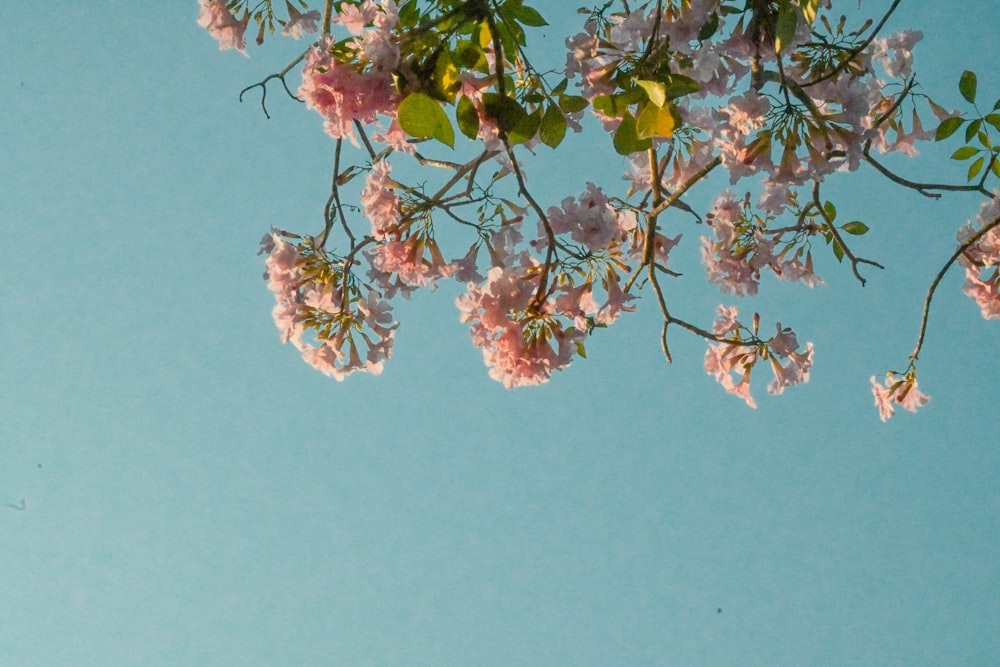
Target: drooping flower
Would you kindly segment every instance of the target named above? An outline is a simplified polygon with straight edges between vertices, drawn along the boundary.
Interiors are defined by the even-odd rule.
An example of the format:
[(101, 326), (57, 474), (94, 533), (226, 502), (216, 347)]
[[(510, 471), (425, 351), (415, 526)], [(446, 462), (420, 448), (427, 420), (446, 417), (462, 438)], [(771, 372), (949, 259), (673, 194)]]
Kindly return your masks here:
[(884, 422), (895, 414), (895, 407), (898, 406), (915, 413), (918, 407), (921, 407), (931, 400), (929, 396), (919, 391), (916, 375), (912, 372), (900, 377), (896, 374), (888, 374), (884, 386), (879, 384), (875, 376), (870, 377), (875, 404), (879, 410), (880, 418)]
[(235, 49), (247, 57), (245, 33), (248, 19), (238, 20), (229, 9), (225, 0), (199, 0), (201, 8), (197, 21), (198, 25), (206, 29), (212, 37), (219, 41), (219, 50)]
[(299, 11), (290, 1), (286, 3), (289, 14), (289, 20), (282, 30), (282, 35), (288, 37), (298, 40), (306, 33), (316, 33), (318, 29), (317, 23), (320, 19), (320, 12), (316, 10), (309, 11), (304, 13)]

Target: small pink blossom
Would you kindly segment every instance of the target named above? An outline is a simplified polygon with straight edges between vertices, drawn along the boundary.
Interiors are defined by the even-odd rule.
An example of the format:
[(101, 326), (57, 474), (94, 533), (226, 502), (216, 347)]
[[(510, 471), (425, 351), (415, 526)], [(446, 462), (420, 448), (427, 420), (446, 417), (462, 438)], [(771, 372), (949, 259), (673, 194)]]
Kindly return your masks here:
[(360, 200), (365, 217), (370, 221), (372, 228), (372, 235), (377, 239), (383, 239), (400, 221), (400, 200), (393, 190), (391, 176), (391, 163), (386, 160), (380, 160), (373, 165), (361, 193)]
[(879, 410), (880, 418), (884, 422), (895, 414), (895, 407), (900, 406), (913, 413), (928, 402), (931, 398), (918, 390), (916, 377), (912, 372), (900, 378), (893, 375), (888, 375), (884, 386), (879, 384), (875, 376), (870, 377), (875, 404)]
[(298, 40), (306, 33), (316, 33), (318, 30), (317, 22), (321, 17), (319, 11), (315, 10), (303, 13), (301, 12), (289, 2), (287, 6), (289, 13), (289, 20), (282, 30), (282, 35), (288, 37)]
[(872, 44), (872, 58), (881, 64), (886, 73), (892, 78), (910, 76), (913, 59), (912, 50), (915, 44), (922, 39), (922, 33), (918, 31), (906, 30), (889, 36), (885, 38), (876, 38)]
[(378, 13), (378, 6), (371, 0), (365, 0), (360, 6), (345, 2), (341, 3), (339, 13), (333, 18), (331, 22), (339, 24), (345, 27), (353, 35), (360, 35), (366, 26), (370, 25), (375, 19)]
[(244, 35), (247, 25), (247, 19), (239, 20), (229, 11), (225, 0), (199, 0), (201, 8), (197, 21), (198, 25), (206, 29), (212, 37), (219, 41), (219, 50), (236, 49), (245, 56), (250, 57), (246, 50), (246, 40)]

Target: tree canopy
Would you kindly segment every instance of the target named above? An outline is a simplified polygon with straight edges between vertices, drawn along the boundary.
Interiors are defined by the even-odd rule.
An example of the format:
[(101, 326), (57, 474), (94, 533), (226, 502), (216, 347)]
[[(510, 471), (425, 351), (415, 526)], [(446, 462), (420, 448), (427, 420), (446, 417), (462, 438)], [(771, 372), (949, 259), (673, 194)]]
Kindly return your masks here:
[[(268, 87), (277, 86), (320, 116), (335, 158), (330, 188), (314, 229), (272, 229), (262, 240), (268, 286), (275, 296), (274, 318), (282, 341), (297, 346), (306, 362), (339, 381), (357, 370), (378, 374), (391, 355), (397, 327), (391, 301), (452, 278), (467, 287), (455, 303), (492, 377), (508, 387), (538, 384), (585, 354), (590, 337), (635, 309), (643, 291), (662, 313), (661, 344), (666, 361), (672, 360), (668, 334), (678, 328), (708, 341), (703, 368), (727, 391), (756, 406), (749, 387), (753, 368), (770, 366), (768, 393), (808, 382), (815, 346), (801, 343), (794, 329), (720, 304), (715, 322), (692, 322), (671, 310), (668, 290), (684, 289), (670, 254), (698, 252), (708, 281), (730, 296), (754, 295), (764, 274), (812, 288), (823, 284), (813, 258), (828, 253), (863, 285), (882, 264), (863, 255), (860, 240), (875, 222), (844, 219), (823, 187), (835, 172), (863, 172), (934, 198), (961, 190), (984, 198), (973, 222), (956, 226), (956, 248), (929, 277), (914, 351), (895, 369), (870, 382), (883, 421), (901, 407), (913, 412), (930, 399), (918, 388), (917, 371), (934, 294), (947, 271), (965, 271), (964, 291), (989, 319), (1000, 317), (1000, 201), (996, 197), (1000, 100), (990, 104), (969, 70), (956, 83), (966, 109), (949, 111), (919, 85), (912, 62), (921, 33), (909, 30), (887, 35), (884, 27), (901, 0), (878, 16), (841, 15), (833, 0), (656, 0), (640, 4), (614, 0), (580, 11), (580, 32), (566, 37), (565, 67), (555, 72), (537, 67), (532, 48), (545, 16), (521, 0), (360, 1), (276, 4), (270, 0), (200, 0), (199, 23), (226, 49), (248, 54), (247, 30), (259, 46), (273, 36), (316, 40), (286, 67), (243, 90), (240, 97), (257, 94), (266, 115)], [(592, 132), (594, 149), (628, 159), (624, 184), (576, 183), (574, 191), (549, 201), (530, 187), (531, 159), (541, 151), (558, 151), (569, 132)], [(917, 182), (893, 171), (881, 156), (892, 152), (914, 157), (920, 141), (954, 141), (952, 159), (968, 163), (964, 182)], [(729, 187), (716, 193), (709, 211), (687, 204), (691, 193), (721, 171), (728, 175)], [(404, 182), (396, 168), (401, 160), (419, 164), (427, 175), (417, 182)]]

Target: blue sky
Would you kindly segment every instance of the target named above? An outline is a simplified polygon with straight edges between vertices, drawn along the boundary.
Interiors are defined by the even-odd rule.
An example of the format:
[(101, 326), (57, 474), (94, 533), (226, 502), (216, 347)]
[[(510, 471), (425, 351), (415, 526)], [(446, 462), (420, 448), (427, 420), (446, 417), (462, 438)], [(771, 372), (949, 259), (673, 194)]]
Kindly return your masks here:
[[(816, 268), (829, 284), (817, 290), (765, 281), (760, 298), (734, 302), (703, 283), (694, 228), (673, 255), (687, 275), (670, 296), (677, 312), (707, 324), (722, 301), (790, 325), (818, 348), (811, 382), (772, 399), (758, 379), (756, 412), (725, 393), (702, 371), (703, 341), (673, 333), (674, 365), (662, 363), (657, 312), (648, 295), (634, 314), (588, 341), (588, 355), (544, 386), (508, 392), (489, 378), (454, 308), (455, 285), (399, 303), (396, 353), (381, 376), (334, 382), (313, 371), (277, 340), (256, 243), (271, 225), (307, 232), (318, 229), (334, 149), (317, 116), (271, 90), (268, 121), (253, 99), (239, 105), (237, 91), (290, 62), (304, 42), (224, 54), (196, 23), (197, 4), (101, 2), (44, 4), (0, 27), (5, 65), (0, 71), (0, 383), (0, 500), (26, 508), (0, 507), (0, 665), (32, 667), (54, 665), (990, 665), (1000, 653), (1000, 545), (996, 389), (999, 332), (960, 291), (961, 278), (951, 274), (940, 289), (920, 366), (920, 385), (933, 399), (920, 413), (879, 422), (868, 386), (868, 376), (903, 366), (915, 342), (924, 290), (954, 247), (954, 232), (980, 205), (968, 194), (932, 201), (893, 186), (870, 171), (830, 179), (841, 216), (870, 224), (858, 250), (888, 266), (862, 287), (829, 257)], [(1000, 97), (991, 2), (977, 0), (945, 13), (942, 3), (904, 2), (889, 28), (923, 30), (915, 67), (927, 91), (948, 108), (960, 107), (956, 83), (963, 68), (977, 69), (983, 97)], [(595, 133), (528, 167), (547, 206), (583, 191), (587, 180), (617, 185), (623, 163)], [(948, 147), (927, 146), (923, 160), (891, 162), (913, 178), (962, 179)], [(552, 49), (578, 18), (570, 10), (537, 4), (554, 25), (543, 30)], [(889, 3), (871, 1), (864, 8), (875, 15)]]

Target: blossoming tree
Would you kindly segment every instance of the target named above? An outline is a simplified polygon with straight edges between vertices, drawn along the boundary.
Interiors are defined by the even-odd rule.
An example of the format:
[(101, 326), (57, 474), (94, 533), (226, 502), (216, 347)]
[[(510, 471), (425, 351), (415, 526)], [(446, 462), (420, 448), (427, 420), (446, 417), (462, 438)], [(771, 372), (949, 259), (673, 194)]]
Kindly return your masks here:
[[(963, 73), (958, 89), (972, 109), (964, 114), (946, 111), (919, 89), (911, 67), (919, 32), (881, 33), (901, 0), (893, 0), (883, 15), (856, 24), (833, 13), (832, 0), (650, 0), (641, 4), (610, 0), (595, 9), (581, 9), (583, 31), (566, 39), (566, 68), (555, 77), (535, 69), (528, 46), (531, 29), (547, 24), (540, 12), (518, 0), (350, 0), (278, 5), (272, 0), (200, 0), (199, 23), (225, 48), (247, 54), (246, 30), (255, 30), (258, 45), (279, 29), (283, 37), (317, 36), (298, 58), (243, 93), (259, 90), (265, 115), (267, 85), (277, 85), (321, 116), (336, 159), (324, 215), (310, 235), (273, 228), (261, 242), (280, 340), (295, 344), (308, 364), (339, 381), (357, 370), (378, 374), (391, 355), (396, 329), (391, 300), (451, 278), (467, 286), (455, 304), (493, 378), (510, 387), (541, 383), (582, 355), (587, 337), (634, 309), (637, 293), (648, 290), (662, 315), (661, 344), (669, 362), (668, 331), (674, 326), (709, 341), (703, 367), (727, 390), (755, 406), (750, 390), (751, 371), (760, 363), (771, 367), (770, 394), (808, 380), (815, 349), (779, 323), (772, 328), (721, 305), (715, 323), (702, 325), (680, 318), (670, 309), (663, 284), (676, 278), (669, 255), (681, 246), (682, 234), (667, 234), (664, 217), (669, 211), (703, 226), (698, 248), (708, 281), (730, 296), (757, 294), (762, 272), (811, 287), (824, 282), (814, 271), (813, 253), (830, 252), (864, 285), (864, 269), (881, 265), (856, 253), (851, 240), (869, 230), (863, 222), (839, 220), (836, 205), (824, 197), (824, 179), (834, 172), (871, 171), (932, 198), (949, 191), (974, 191), (985, 198), (975, 221), (959, 229), (956, 247), (928, 287), (916, 348), (904, 368), (871, 385), (883, 421), (898, 407), (913, 411), (929, 399), (918, 389), (916, 371), (933, 296), (943, 276), (956, 264), (966, 271), (964, 291), (978, 303), (985, 319), (1000, 317), (1000, 198), (996, 197), (1000, 100), (984, 113), (973, 72)], [(583, 114), (593, 114), (608, 135), (603, 145), (630, 160), (626, 191), (615, 193), (589, 182), (557, 203), (540, 201), (525, 182), (535, 151), (557, 149), (568, 131), (581, 132)], [(952, 159), (969, 161), (966, 183), (915, 183), (891, 171), (877, 156), (894, 151), (915, 156), (914, 142), (965, 137)], [(717, 170), (727, 172), (731, 188), (717, 193), (710, 211), (693, 210), (684, 197)], [(392, 174), (397, 160), (410, 160), (444, 174), (434, 187), (403, 182)], [(438, 239), (444, 235), (468, 251), (447, 260)], [(287, 76), (300, 67), (302, 82), (294, 91)]]

